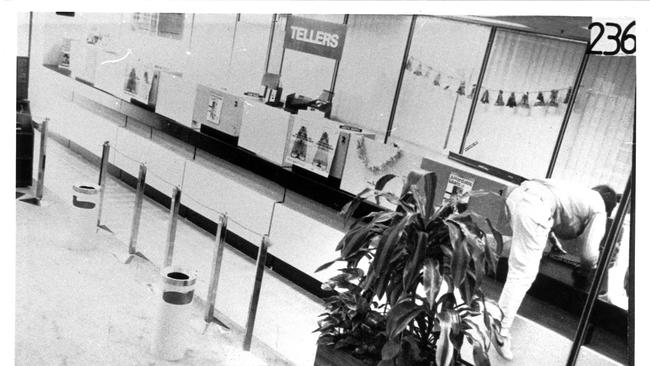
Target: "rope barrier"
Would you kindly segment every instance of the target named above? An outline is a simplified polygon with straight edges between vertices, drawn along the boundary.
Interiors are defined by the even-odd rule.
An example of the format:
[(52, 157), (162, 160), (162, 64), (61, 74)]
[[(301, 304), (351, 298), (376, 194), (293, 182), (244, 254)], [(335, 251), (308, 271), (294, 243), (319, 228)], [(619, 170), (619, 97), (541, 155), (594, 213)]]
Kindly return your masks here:
[(129, 155), (121, 151), (117, 148), (113, 146), (111, 146), (112, 150), (113, 150), (127, 159), (135, 163), (139, 164), (146, 163), (138, 160), (129, 156)]
[(151, 170), (147, 171), (152, 175), (159, 179), (165, 183), (172, 187), (175, 187), (179, 185), (177, 184), (175, 184), (167, 180), (161, 176), (155, 173), (155, 171)]
[[(258, 232), (254, 230), (249, 228), (240, 222), (235, 219), (230, 215), (228, 215), (229, 221), (246, 231), (261, 238), (265, 235)], [(188, 198), (193, 201), (198, 205), (218, 215), (227, 214), (227, 213), (218, 210), (208, 206), (202, 203), (198, 200), (190, 195), (186, 193), (183, 196), (183, 198)]]
[[(183, 194), (183, 199), (188, 199), (194, 202), (198, 205), (205, 209), (210, 211), (218, 215), (226, 214), (225, 212), (215, 209), (203, 203), (197, 199), (186, 193)], [(229, 215), (229, 220), (234, 224), (244, 230), (258, 237), (262, 238), (267, 234), (263, 234), (248, 227)], [(135, 163), (140, 164), (146, 164), (146, 162), (143, 162), (131, 157), (127, 154), (121, 151), (117, 148), (112, 146), (112, 150), (113, 150), (127, 159)], [(178, 186), (159, 175), (149, 167), (147, 173), (154, 176), (172, 187)]]

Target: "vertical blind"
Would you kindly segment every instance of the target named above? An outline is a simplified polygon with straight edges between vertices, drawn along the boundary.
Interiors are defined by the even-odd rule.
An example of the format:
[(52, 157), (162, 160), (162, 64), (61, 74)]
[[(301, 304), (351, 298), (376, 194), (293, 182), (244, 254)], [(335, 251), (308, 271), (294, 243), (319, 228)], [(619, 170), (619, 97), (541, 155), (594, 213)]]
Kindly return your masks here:
[(624, 188), (632, 168), (632, 143), (635, 101), (636, 59), (632, 57), (619, 57), (593, 56), (589, 60), (561, 148), (553, 175), (554, 177), (581, 182), (588, 185), (609, 184), (620, 193)]

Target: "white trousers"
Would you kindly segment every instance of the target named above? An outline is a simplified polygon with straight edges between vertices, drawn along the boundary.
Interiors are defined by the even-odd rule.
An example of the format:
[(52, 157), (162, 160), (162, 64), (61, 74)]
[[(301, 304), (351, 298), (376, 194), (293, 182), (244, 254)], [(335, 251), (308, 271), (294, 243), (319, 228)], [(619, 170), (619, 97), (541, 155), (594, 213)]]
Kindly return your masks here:
[(508, 335), (517, 312), (526, 293), (535, 279), (539, 270), (540, 261), (547, 242), (548, 236), (553, 223), (552, 214), (555, 203), (551, 192), (539, 183), (527, 181), (511, 192), (506, 202), (511, 214), (511, 222), (513, 233), (508, 264), (509, 264), (507, 279), (498, 302), (505, 315), (502, 321), (502, 334)]

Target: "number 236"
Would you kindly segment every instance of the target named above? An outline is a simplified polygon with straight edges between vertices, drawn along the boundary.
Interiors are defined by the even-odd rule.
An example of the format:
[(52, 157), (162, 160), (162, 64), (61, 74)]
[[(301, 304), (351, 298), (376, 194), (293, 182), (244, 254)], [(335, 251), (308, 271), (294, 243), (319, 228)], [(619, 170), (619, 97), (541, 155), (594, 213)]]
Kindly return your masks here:
[[(626, 55), (634, 54), (636, 50), (636, 35), (628, 33), (635, 26), (636, 22), (632, 21), (623, 29), (618, 23), (606, 22), (605, 24), (598, 22), (591, 23), (588, 27), (590, 31), (594, 28), (597, 28), (597, 32), (588, 47), (588, 52), (592, 54), (607, 55), (616, 55), (620, 52)], [(606, 51), (602, 51), (605, 49), (611, 49), (614, 45), (614, 49)], [(606, 39), (602, 38), (606, 35)], [(631, 43), (631, 47), (627, 46)]]

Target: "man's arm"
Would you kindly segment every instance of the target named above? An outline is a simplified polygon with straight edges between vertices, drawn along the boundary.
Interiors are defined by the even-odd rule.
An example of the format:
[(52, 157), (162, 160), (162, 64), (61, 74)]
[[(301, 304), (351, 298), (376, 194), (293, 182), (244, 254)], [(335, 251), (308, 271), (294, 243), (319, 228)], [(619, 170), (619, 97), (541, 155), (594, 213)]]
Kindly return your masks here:
[(580, 237), (580, 241), (582, 244), (581, 263), (583, 267), (592, 269), (596, 267), (599, 255), (599, 250), (600, 244), (606, 231), (607, 216), (605, 212), (596, 213), (591, 219)]
[(567, 252), (563, 247), (563, 246), (552, 231), (550, 231), (549, 234), (548, 239), (551, 244), (551, 252), (554, 253), (567, 254)]

